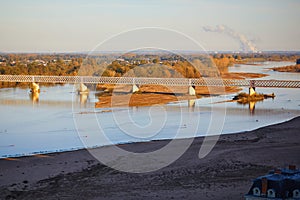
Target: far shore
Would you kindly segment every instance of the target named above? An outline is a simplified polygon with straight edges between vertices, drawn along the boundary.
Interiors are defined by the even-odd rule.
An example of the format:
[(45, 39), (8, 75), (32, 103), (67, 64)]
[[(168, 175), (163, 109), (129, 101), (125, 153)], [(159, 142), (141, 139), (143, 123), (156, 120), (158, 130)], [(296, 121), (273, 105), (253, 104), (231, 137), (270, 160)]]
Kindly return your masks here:
[[(218, 141), (213, 149), (205, 158), (199, 159), (198, 154), (204, 138), (202, 137), (195, 138), (192, 144), (184, 154), (176, 161), (170, 165), (157, 171), (149, 173), (134, 174), (117, 171), (101, 164), (85, 149), (73, 151), (8, 159), (0, 159), (0, 199), (41, 199), (45, 200), (52, 199), (202, 199), (206, 200), (225, 199), (243, 199), (244, 194), (248, 192), (254, 178), (266, 174), (269, 170), (279, 167), (285, 167), (290, 164), (295, 165), (299, 168), (300, 164), (299, 154), (300, 150), (300, 116), (289, 121), (241, 133), (221, 135), (219, 139), (215, 137), (209, 137), (209, 141)], [(148, 152), (159, 148), (167, 144), (171, 140), (162, 140), (119, 145), (119, 147), (133, 152)]]

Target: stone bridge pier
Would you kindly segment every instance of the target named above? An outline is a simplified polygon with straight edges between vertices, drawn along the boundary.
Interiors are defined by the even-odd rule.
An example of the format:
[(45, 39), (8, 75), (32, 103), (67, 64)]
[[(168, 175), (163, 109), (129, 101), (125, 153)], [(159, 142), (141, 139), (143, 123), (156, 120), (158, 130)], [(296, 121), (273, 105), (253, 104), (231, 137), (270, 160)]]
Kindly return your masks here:
[(132, 93), (135, 93), (139, 91), (139, 86), (138, 85), (134, 83), (132, 86)]
[(33, 82), (30, 84), (30, 91), (33, 93), (39, 93), (40, 91), (39, 85), (37, 83)]
[(255, 94), (256, 94), (255, 87), (255, 82), (256, 81), (252, 80), (250, 82), (249, 93), (250, 97), (251, 96)]
[(191, 85), (190, 85), (188, 89), (188, 94), (192, 96), (195, 96), (196, 95), (195, 86)]

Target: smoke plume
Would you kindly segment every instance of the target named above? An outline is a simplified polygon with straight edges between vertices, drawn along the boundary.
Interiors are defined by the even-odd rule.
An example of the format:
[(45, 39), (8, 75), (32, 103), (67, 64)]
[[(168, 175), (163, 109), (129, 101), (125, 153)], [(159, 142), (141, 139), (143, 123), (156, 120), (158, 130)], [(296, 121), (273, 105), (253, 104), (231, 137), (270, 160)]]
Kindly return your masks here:
[(243, 51), (248, 52), (250, 51), (254, 53), (258, 51), (255, 45), (249, 40), (248, 40), (246, 36), (237, 32), (230, 28), (224, 25), (217, 25), (216, 27), (212, 27), (208, 26), (203, 27), (203, 30), (207, 32), (213, 32), (222, 33), (227, 35), (233, 38), (234, 39), (238, 40), (240, 45), (240, 49)]

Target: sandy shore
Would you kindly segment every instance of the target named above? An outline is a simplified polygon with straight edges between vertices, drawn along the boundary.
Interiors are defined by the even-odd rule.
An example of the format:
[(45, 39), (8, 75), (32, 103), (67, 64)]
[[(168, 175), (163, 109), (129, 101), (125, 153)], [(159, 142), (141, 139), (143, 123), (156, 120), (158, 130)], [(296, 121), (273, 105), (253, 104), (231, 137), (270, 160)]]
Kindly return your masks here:
[[(131, 91), (131, 86), (122, 86), (107, 86), (114, 92), (110, 93), (102, 93), (99, 97), (99, 101), (95, 103), (95, 107), (98, 108), (136, 106), (148, 106), (158, 104), (165, 104), (170, 102), (174, 102), (186, 100), (190, 100), (204, 97), (211, 96), (221, 95), (240, 92), (241, 88), (235, 87), (196, 87), (195, 90), (197, 95), (192, 96), (187, 94), (189, 88), (185, 87), (177, 86), (168, 87), (157, 85), (158, 86), (150, 85), (144, 85), (140, 87), (140, 92), (132, 94)], [(106, 86), (103, 87), (106, 88)]]
[[(94, 104), (96, 108), (116, 107), (125, 106), (147, 106), (157, 104), (165, 104), (171, 102), (195, 99), (210, 96), (222, 95), (227, 94), (236, 93), (242, 90), (242, 88), (236, 87), (213, 87), (199, 86), (195, 87), (195, 91), (197, 95), (192, 96), (188, 95), (188, 87), (176, 86), (149, 85), (144, 85), (140, 86), (138, 93), (131, 94), (132, 86), (128, 85), (120, 85), (102, 84), (97, 85), (97, 89), (101, 91), (102, 90), (107, 92), (99, 96), (99, 101)], [(227, 79), (234, 79), (257, 78), (267, 76), (266, 74), (252, 73), (227, 73), (222, 75), (222, 78)], [(147, 99), (147, 101), (144, 100)]]
[[(300, 149), (300, 116), (290, 121), (262, 128), (252, 131), (236, 134), (222, 135), (211, 153), (203, 159), (198, 159), (198, 154), (203, 138), (196, 138), (186, 153), (175, 162), (167, 167), (155, 172), (140, 174), (133, 174), (116, 171), (99, 163), (85, 150), (27, 157), (8, 160), (0, 160), (0, 199), (215, 199), (243, 199), (243, 195), (248, 192), (252, 179), (263, 174), (276, 167), (285, 167), (290, 164), (300, 165), (300, 159), (299, 155)], [(140, 143), (121, 145), (125, 149), (136, 152), (144, 152), (168, 144), (168, 140)]]

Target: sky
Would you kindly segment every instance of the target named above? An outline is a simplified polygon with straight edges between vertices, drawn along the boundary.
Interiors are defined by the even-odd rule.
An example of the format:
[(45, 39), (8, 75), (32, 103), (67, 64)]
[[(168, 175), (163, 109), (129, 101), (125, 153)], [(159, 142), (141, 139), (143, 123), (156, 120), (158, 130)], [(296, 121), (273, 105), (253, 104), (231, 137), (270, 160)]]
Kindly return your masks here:
[[(233, 51), (241, 51), (241, 46), (238, 37), (232, 37), (228, 32), (206, 31), (205, 27), (225, 26), (236, 34), (241, 35), (254, 45), (258, 51), (276, 50), (285, 51), (300, 51), (300, 28), (299, 24), (300, 14), (299, 10), (300, 6), (300, 0), (167, 0), (59, 0), (0, 0), (0, 52), (71, 52), (90, 51), (105, 43), (105, 50), (115, 50), (119, 48), (131, 48), (130, 44), (136, 42), (132, 39), (139, 35), (145, 41), (152, 37), (148, 30), (148, 35), (135, 30), (152, 27), (163, 30), (168, 34), (172, 32), (188, 38), (198, 44), (199, 48), (194, 46), (178, 46), (170, 45), (169, 48), (182, 48), (186, 50)], [(120, 37), (129, 32), (134, 32), (129, 40), (124, 39), (118, 40), (119, 46), (110, 45), (110, 40), (115, 37)], [(171, 42), (181, 44), (187, 42), (179, 37)], [(157, 38), (160, 42), (169, 37), (165, 36)]]

